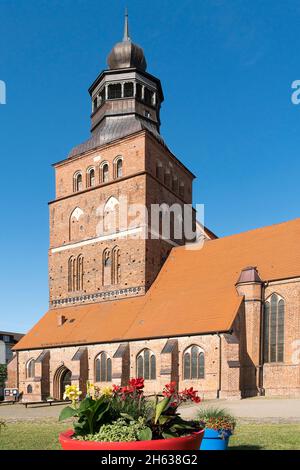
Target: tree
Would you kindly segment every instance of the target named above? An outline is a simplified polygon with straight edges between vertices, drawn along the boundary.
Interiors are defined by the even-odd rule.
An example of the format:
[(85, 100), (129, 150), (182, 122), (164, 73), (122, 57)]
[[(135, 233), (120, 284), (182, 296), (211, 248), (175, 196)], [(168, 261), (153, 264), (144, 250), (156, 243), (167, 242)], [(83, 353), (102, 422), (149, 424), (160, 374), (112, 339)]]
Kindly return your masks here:
[(5, 364), (0, 364), (0, 388), (1, 386), (3, 387), (5, 386), (5, 382), (7, 378), (7, 365)]

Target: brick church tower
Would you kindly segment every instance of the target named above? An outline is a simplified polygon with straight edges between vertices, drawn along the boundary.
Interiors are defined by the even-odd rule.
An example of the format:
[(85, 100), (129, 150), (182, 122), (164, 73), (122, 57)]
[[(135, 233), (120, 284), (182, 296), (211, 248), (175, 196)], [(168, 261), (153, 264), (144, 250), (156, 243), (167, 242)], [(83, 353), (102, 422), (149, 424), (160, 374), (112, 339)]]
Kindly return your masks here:
[(49, 267), (50, 308), (116, 299), (144, 294), (151, 285), (173, 246), (185, 243), (184, 235), (175, 237), (172, 231), (169, 237), (161, 236), (161, 225), (154, 231), (151, 216), (151, 208), (153, 204), (178, 205), (191, 205), (193, 175), (168, 149), (160, 134), (160, 107), (164, 99), (160, 81), (146, 71), (146, 60), (142, 49), (130, 40), (128, 28), (128, 18), (126, 13), (123, 41), (116, 44), (108, 56), (108, 68), (99, 75), (89, 89), (92, 104), (91, 125), (91, 137), (85, 142), (75, 147), (66, 159), (55, 164), (56, 196), (50, 203), (50, 234)]

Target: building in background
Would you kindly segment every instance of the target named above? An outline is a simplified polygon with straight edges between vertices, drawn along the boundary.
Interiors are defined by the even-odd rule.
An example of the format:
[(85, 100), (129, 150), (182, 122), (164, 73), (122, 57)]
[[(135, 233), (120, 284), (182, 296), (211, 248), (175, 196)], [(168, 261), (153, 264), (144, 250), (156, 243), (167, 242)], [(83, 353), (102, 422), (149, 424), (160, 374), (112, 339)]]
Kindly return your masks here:
[(109, 67), (99, 75), (89, 89), (92, 106), (90, 139), (72, 149), (66, 159), (55, 164), (56, 198), (49, 203), (50, 213), (49, 283), (50, 291), (50, 309), (13, 349), (17, 352), (9, 365), (8, 387), (17, 387), (25, 400), (41, 400), (51, 396), (61, 400), (65, 385), (76, 383), (84, 393), (87, 379), (99, 385), (126, 384), (131, 377), (144, 377), (146, 393), (160, 392), (164, 384), (174, 380), (180, 389), (192, 386), (207, 398), (245, 397), (259, 395), (300, 395), (300, 366), (295, 349), (300, 333), (300, 219), (285, 223), (219, 239), (206, 228), (203, 233), (204, 245), (186, 248), (186, 238), (163, 237), (159, 224), (158, 237), (142, 237), (140, 233), (152, 233), (151, 219), (144, 223), (134, 219), (125, 231), (117, 224), (112, 231), (104, 230), (109, 220), (119, 214), (122, 198), (150, 211), (154, 204), (191, 206), (193, 174), (169, 149), (160, 133), (160, 109), (164, 98), (160, 80), (146, 71), (146, 60), (142, 49), (129, 39), (127, 16), (123, 41), (116, 44), (107, 58)]

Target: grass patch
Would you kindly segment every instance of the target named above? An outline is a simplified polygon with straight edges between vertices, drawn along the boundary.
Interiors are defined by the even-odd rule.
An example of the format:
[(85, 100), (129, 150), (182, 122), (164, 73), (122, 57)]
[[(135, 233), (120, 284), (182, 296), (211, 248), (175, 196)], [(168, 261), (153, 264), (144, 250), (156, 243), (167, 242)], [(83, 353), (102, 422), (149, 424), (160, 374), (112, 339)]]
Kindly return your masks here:
[(243, 424), (237, 425), (234, 435), (230, 438), (229, 447), (232, 450), (300, 450), (300, 424), (261, 424)]
[[(238, 424), (235, 433), (230, 439), (230, 450), (300, 450), (300, 424), (262, 424)], [(39, 421), (8, 423), (0, 434), (0, 450), (51, 450), (60, 449), (58, 438), (59, 433), (71, 426), (67, 423), (61, 423), (51, 420), (46, 421)]]
[(67, 429), (70, 425), (49, 420), (48, 422), (43, 421), (27, 422), (7, 423), (6, 427), (3, 429), (0, 435), (0, 450), (52, 450), (61, 449), (58, 439), (59, 433)]

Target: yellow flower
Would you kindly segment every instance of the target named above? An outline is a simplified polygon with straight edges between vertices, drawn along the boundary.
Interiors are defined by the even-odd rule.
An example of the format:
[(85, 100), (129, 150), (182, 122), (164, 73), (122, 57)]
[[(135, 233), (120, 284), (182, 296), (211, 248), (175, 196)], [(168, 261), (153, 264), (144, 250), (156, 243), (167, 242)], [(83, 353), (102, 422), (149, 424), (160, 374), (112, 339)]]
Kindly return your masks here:
[(66, 385), (65, 387), (65, 391), (63, 397), (64, 400), (68, 399), (73, 401), (71, 402), (74, 403), (79, 400), (79, 398), (82, 393), (76, 385)]
[(108, 386), (101, 388), (101, 395), (107, 397), (108, 397), (112, 396), (113, 392), (112, 388)]

